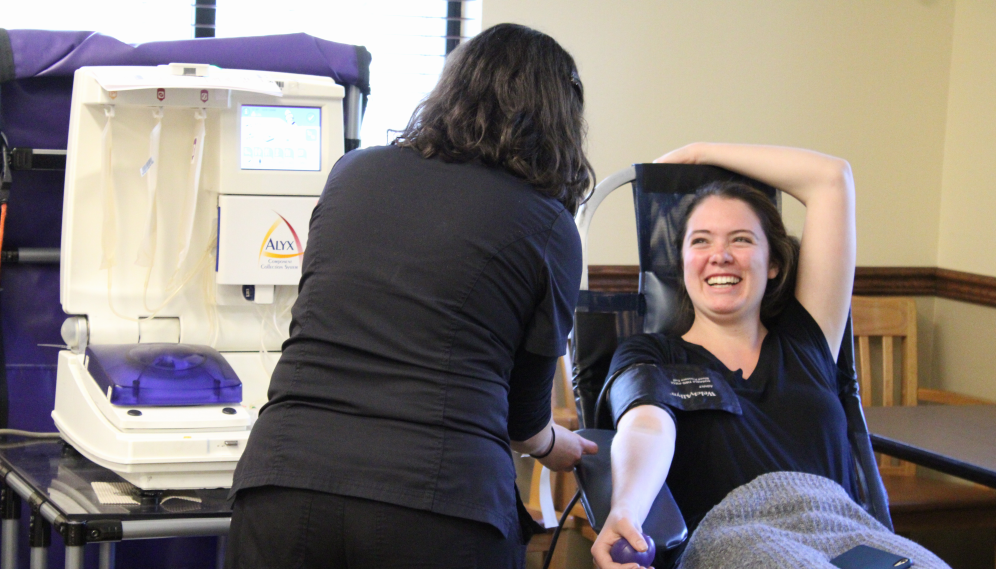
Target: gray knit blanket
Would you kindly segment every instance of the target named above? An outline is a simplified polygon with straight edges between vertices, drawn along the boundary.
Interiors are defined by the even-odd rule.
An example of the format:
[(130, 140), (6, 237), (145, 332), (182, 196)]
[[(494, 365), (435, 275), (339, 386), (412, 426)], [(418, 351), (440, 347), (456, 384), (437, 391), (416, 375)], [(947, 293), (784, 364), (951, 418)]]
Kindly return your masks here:
[(890, 531), (853, 501), (842, 487), (833, 481), (816, 475), (793, 472), (777, 472), (763, 475), (731, 492), (707, 514), (692, 536), (680, 563), (680, 569), (712, 569), (730, 567), (773, 568), (812, 568), (835, 569), (829, 560), (861, 544), (909, 557), (916, 568), (951, 568), (936, 556), (921, 546)]

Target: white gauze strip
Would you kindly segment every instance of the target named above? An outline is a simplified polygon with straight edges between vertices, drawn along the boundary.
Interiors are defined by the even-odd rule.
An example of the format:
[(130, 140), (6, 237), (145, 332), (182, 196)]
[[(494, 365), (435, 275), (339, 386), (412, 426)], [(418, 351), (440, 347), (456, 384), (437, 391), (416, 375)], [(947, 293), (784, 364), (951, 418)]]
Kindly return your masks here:
[(154, 261), (157, 233), (157, 211), (156, 196), (158, 181), (158, 167), (162, 126), (163, 108), (159, 107), (153, 113), (153, 117), (157, 120), (150, 134), (149, 150), (150, 158), (140, 171), (141, 175), (147, 177), (147, 189), (148, 201), (146, 211), (146, 222), (142, 240), (135, 263), (140, 266), (151, 267)]
[(112, 125), (115, 114), (114, 106), (109, 106), (105, 109), (106, 122), (102, 132), (102, 140), (103, 150), (101, 176), (103, 191), (103, 214), (102, 239), (101, 243), (102, 253), (100, 268), (110, 270), (115, 264), (115, 257), (117, 246), (117, 211), (112, 166), (112, 152), (113, 146)]
[(189, 253), (193, 231), (203, 158), (205, 131), (205, 120), (207, 116), (207, 109), (197, 109), (194, 114), (195, 124), (189, 183), (191, 190), (187, 195), (184, 204), (181, 221), (180, 248), (178, 267), (182, 266)]

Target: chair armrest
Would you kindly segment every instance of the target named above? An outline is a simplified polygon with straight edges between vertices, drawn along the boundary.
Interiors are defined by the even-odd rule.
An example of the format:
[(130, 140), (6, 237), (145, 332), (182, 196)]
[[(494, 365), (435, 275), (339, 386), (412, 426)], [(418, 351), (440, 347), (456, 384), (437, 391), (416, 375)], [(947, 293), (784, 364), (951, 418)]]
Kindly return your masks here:
[[(581, 463), (574, 469), (578, 486), (582, 493), (581, 500), (590, 524), (596, 531), (600, 531), (611, 509), (612, 480), (611, 471), (611, 445), (616, 431), (600, 429), (581, 429), (578, 434), (598, 444), (599, 450), (597, 454), (583, 456)], [(687, 537), (687, 529), (680, 511), (668, 488), (665, 484), (656, 498), (650, 511), (642, 527), (644, 532), (653, 538), (660, 552), (672, 549), (684, 542)]]

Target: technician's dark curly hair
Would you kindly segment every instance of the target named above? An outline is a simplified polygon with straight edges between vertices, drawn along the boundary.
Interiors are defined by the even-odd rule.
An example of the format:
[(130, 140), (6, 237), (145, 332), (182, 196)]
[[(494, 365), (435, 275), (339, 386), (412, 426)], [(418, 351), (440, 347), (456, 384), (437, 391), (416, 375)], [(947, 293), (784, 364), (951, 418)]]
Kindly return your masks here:
[[(766, 194), (748, 185), (736, 182), (715, 182), (697, 190), (693, 199), (689, 201), (675, 236), (677, 249), (679, 253), (679, 266), (683, 267), (683, 247), (688, 221), (695, 209), (708, 198), (715, 197), (742, 201), (756, 214), (769, 245), (769, 264), (778, 268), (778, 275), (768, 280), (761, 304), (760, 319), (767, 326), (777, 319), (794, 293), (800, 248), (798, 239), (788, 235), (777, 207)], [(680, 311), (676, 328), (682, 334), (690, 328), (694, 319), (694, 309), (682, 278), (679, 285)]]
[(451, 53), (436, 87), (416, 109), (408, 125), (393, 144), (414, 149), (427, 158), (436, 156), (451, 162), (479, 161), (486, 165), (501, 168), (528, 182), (541, 192), (561, 201), (573, 214), (592, 186), (596, 177), (584, 151), (586, 124), (583, 117), (583, 89), (572, 57), (550, 36), (521, 25), (499, 24), (484, 31)]

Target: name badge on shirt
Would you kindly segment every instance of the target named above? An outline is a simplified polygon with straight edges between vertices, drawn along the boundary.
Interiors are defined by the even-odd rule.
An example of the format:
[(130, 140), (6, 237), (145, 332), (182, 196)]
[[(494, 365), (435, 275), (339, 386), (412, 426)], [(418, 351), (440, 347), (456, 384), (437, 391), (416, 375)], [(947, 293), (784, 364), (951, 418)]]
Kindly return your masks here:
[(737, 415), (743, 414), (736, 394), (719, 372), (705, 367), (692, 365), (673, 364), (659, 367), (664, 376), (663, 394), (666, 404), (676, 409), (687, 411), (714, 410), (727, 412)]

